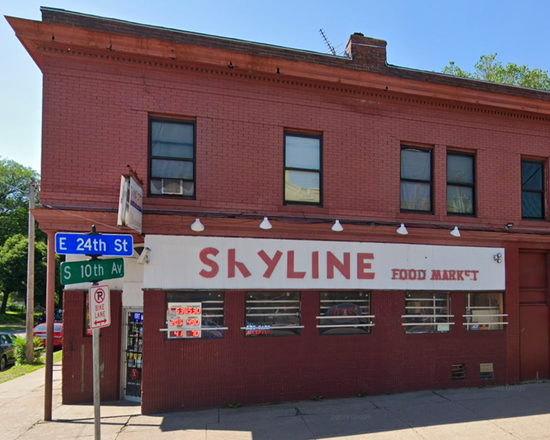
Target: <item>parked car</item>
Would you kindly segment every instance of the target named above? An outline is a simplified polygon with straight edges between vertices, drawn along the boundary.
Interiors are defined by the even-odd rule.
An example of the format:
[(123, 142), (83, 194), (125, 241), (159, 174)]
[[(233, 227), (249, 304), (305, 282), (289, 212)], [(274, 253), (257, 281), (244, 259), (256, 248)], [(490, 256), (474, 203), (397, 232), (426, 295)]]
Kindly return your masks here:
[(12, 335), (7, 333), (0, 333), (0, 371), (3, 371), (7, 366), (15, 363), (14, 350), (13, 344), (14, 344)]
[[(62, 346), (63, 323), (54, 323), (53, 346), (61, 348)], [(39, 324), (34, 328), (33, 333), (33, 337), (38, 337), (42, 340), (42, 344), (45, 345), (46, 341), (46, 324)]]
[[(61, 309), (56, 309), (54, 315), (54, 322), (59, 322), (59, 323), (63, 322), (63, 310)], [(39, 322), (40, 323), (45, 323), (46, 321), (46, 311), (45, 311), (40, 315)]]

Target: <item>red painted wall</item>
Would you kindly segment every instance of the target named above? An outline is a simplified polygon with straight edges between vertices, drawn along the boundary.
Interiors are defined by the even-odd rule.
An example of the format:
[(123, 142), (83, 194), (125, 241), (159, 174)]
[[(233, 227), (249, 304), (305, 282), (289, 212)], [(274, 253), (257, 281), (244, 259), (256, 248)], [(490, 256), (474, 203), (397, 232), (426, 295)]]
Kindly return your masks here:
[[(92, 336), (85, 336), (85, 296), (88, 292), (82, 291), (66, 291), (63, 296), (64, 320), (63, 349), (63, 369), (62, 392), (63, 404), (69, 404), (91, 402), (93, 398), (93, 375)], [(121, 341), (120, 332), (122, 316), (122, 291), (111, 291), (111, 326), (100, 330), (100, 351), (101, 397), (102, 401), (111, 401), (120, 399), (119, 385), (120, 381), (120, 347)]]
[[(283, 133), (285, 129), (318, 131), (323, 134), (323, 208), (313, 212), (328, 215), (430, 220), (456, 222), (458, 217), (446, 215), (446, 149), (462, 149), (476, 153), (478, 218), (459, 217), (460, 223), (490, 224), (521, 223), (520, 159), (522, 155), (547, 158), (550, 134), (545, 123), (529, 117), (518, 117), (480, 109), (473, 111), (434, 101), (412, 99), (393, 94), (339, 92), (317, 88), (236, 77), (129, 65), (121, 63), (89, 60), (75, 55), (68, 59), (46, 59), (44, 67), (44, 94), (42, 203), (59, 205), (116, 208), (119, 186), (118, 177), (130, 164), (143, 178), (148, 174), (148, 115), (188, 118), (197, 120), (197, 200), (182, 200), (173, 197), (144, 199), (144, 209), (165, 208), (171, 209), (188, 208), (286, 213), (297, 209), (283, 205)], [(400, 146), (404, 143), (419, 143), (434, 147), (435, 215), (400, 214)], [(541, 222), (528, 222), (530, 226), (545, 225)]]
[[(225, 297), (225, 324), (229, 328), (224, 339), (210, 340), (166, 340), (164, 332), (157, 331), (164, 326), (166, 315), (165, 293), (157, 291), (144, 291), (143, 386), (142, 410), (145, 414), (220, 406), (235, 401), (244, 404), (275, 402), (307, 399), (311, 396), (322, 396), (328, 398), (355, 396), (362, 391), (370, 395), (391, 392), (506, 383), (506, 332), (466, 332), (461, 317), (465, 310), (465, 294), (451, 293), (451, 310), (456, 323), (450, 333), (420, 334), (405, 334), (401, 316), (405, 311), (405, 294), (398, 291), (374, 291), (372, 297), (372, 312), (375, 324), (370, 335), (338, 336), (319, 336), (316, 317), (319, 313), (319, 294), (314, 291), (302, 292), (302, 334), (298, 337), (260, 338), (245, 338), (241, 328), (244, 324), (244, 292), (228, 291)], [(479, 362), (493, 362), (495, 370), (495, 382), (479, 381)], [(467, 379), (463, 381), (451, 381), (451, 365), (466, 363)]]
[[(204, 71), (159, 69), (143, 65), (95, 59), (73, 54), (46, 56), (43, 64), (44, 84), (42, 180), (41, 203), (114, 212), (117, 208), (120, 176), (130, 164), (146, 181), (148, 170), (148, 117), (190, 118), (197, 121), (197, 171), (196, 200), (156, 197), (143, 200), (146, 213), (156, 209), (186, 209), (287, 214), (296, 211), (335, 217), (378, 218), (393, 221), (417, 220), (503, 227), (507, 223), (545, 228), (547, 223), (521, 221), (520, 157), (547, 158), (550, 133), (546, 123), (526, 115), (519, 116), (392, 93), (339, 91), (281, 77), (281, 81), (256, 79), (243, 72), (221, 75)], [(521, 248), (535, 246), (535, 234), (530, 243), (507, 243), (507, 280), (506, 303), (510, 323), (504, 332), (466, 333), (462, 321), (464, 294), (452, 293), (452, 309), (456, 323), (449, 334), (406, 335), (401, 324), (404, 311), (404, 292), (374, 292), (372, 303), (376, 326), (369, 336), (320, 337), (315, 327), (319, 296), (313, 292), (302, 293), (302, 322), (306, 327), (300, 337), (253, 340), (243, 338), (244, 305), (243, 292), (226, 293), (226, 325), (230, 327), (224, 340), (172, 341), (164, 340), (165, 308), (164, 292), (145, 292), (144, 315), (143, 411), (147, 413), (223, 405), (234, 400), (243, 404), (308, 398), (312, 395), (336, 397), (444, 387), (485, 385), (478, 380), (479, 362), (494, 362), (496, 383), (517, 382), (520, 372), (519, 273)], [(323, 208), (307, 208), (283, 205), (283, 130), (313, 130), (323, 134)], [(91, 339), (83, 336), (84, 292), (65, 293), (65, 321), (63, 397), (65, 404), (92, 400)], [(400, 213), (400, 145), (414, 143), (434, 148), (434, 215)], [(446, 216), (446, 150), (457, 149), (476, 153), (476, 187), (477, 217)], [(112, 326), (102, 332), (103, 383), (102, 400), (114, 400), (119, 398), (121, 294), (113, 293)], [(476, 244), (476, 239), (489, 240), (484, 232), (478, 231), (459, 243), (452, 237), (425, 244)], [(467, 363), (467, 381), (451, 382), (451, 364)], [(167, 216), (163, 228), (154, 233), (169, 232), (177, 221)], [(495, 234), (490, 245), (504, 246)], [(150, 233), (146, 214), (143, 233)], [(408, 238), (396, 237), (389, 241), (407, 242)], [(311, 238), (305, 227), (302, 236), (293, 238)], [(356, 240), (370, 240), (367, 235), (359, 235)]]

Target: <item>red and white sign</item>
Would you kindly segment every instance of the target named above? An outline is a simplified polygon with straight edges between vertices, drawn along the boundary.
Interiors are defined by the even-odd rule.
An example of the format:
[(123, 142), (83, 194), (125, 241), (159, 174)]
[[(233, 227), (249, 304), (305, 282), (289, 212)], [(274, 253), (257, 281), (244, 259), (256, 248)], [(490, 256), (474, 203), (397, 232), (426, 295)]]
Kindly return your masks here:
[(459, 290), (500, 291), (505, 290), (505, 253), (503, 248), (417, 245), (405, 244), (317, 241), (147, 235), (145, 245), (155, 253), (155, 257), (144, 269), (144, 288), (156, 289), (350, 289), (455, 291)]
[(107, 327), (111, 324), (110, 301), (110, 293), (109, 286), (105, 285), (100, 286), (91, 286), (89, 293), (90, 319), (90, 328), (95, 329)]

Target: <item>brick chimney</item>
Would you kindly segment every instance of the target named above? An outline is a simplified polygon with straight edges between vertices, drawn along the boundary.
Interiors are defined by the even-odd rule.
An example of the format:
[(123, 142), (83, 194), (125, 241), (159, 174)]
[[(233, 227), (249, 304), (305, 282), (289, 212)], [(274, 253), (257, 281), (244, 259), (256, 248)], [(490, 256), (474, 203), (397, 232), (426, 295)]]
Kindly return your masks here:
[(354, 64), (361, 66), (368, 70), (383, 70), (387, 67), (386, 51), (387, 41), (366, 37), (361, 33), (355, 33), (351, 35), (346, 48), (346, 55), (353, 60)]

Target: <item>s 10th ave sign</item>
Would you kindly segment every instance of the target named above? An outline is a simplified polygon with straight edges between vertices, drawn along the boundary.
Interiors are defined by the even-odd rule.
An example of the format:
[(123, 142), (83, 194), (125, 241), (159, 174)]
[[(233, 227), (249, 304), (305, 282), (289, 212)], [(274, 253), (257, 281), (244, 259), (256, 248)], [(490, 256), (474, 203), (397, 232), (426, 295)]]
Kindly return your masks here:
[(114, 256), (125, 257), (133, 256), (133, 236), (128, 234), (114, 235), (116, 234), (92, 234), (70, 233), (57, 233), (55, 237), (55, 248), (57, 254), (66, 255)]
[(112, 259), (68, 262), (61, 263), (61, 283), (64, 285), (81, 283), (86, 282), (93, 282), (97, 281), (124, 277), (124, 260), (121, 258), (116, 258)]

